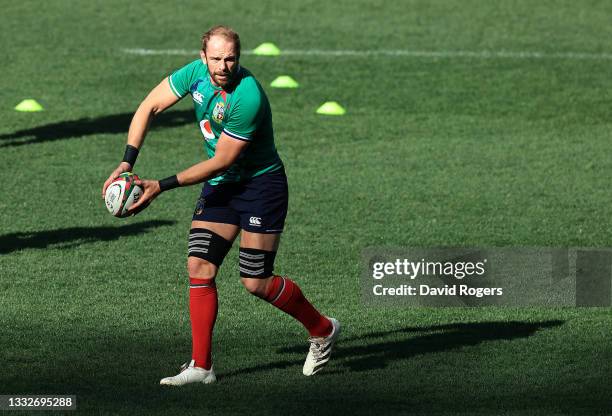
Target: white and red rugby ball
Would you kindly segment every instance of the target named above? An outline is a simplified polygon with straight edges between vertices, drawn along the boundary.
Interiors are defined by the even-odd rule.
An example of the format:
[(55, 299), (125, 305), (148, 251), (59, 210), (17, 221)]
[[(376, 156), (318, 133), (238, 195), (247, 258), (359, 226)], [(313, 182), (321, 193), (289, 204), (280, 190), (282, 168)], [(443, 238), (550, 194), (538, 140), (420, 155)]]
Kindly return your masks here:
[(114, 216), (123, 218), (129, 216), (128, 209), (139, 200), (143, 193), (143, 189), (134, 182), (140, 178), (138, 176), (130, 172), (125, 172), (120, 175), (110, 184), (106, 190), (105, 197), (105, 203), (108, 210)]

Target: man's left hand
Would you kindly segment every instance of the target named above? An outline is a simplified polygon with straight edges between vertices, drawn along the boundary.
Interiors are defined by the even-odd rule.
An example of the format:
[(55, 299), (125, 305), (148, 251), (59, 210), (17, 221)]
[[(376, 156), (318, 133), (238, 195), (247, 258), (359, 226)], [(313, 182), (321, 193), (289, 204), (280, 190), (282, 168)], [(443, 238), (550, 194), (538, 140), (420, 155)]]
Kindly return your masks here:
[(161, 190), (160, 191), (159, 181), (155, 180), (144, 180), (140, 179), (133, 182), (137, 185), (143, 188), (143, 194), (138, 201), (133, 205), (132, 205), (128, 211), (131, 215), (136, 215), (144, 209), (160, 194)]

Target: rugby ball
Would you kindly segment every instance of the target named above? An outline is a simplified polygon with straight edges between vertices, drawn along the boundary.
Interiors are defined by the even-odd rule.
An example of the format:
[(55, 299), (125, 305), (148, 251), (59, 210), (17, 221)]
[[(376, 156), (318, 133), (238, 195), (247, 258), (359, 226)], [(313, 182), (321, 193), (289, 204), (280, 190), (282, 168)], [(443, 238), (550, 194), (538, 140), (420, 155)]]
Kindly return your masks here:
[(143, 188), (135, 184), (135, 181), (139, 179), (138, 176), (130, 172), (125, 172), (120, 175), (110, 184), (106, 190), (105, 197), (105, 203), (108, 210), (114, 216), (123, 218), (129, 216), (127, 210), (135, 203), (139, 200), (143, 193)]

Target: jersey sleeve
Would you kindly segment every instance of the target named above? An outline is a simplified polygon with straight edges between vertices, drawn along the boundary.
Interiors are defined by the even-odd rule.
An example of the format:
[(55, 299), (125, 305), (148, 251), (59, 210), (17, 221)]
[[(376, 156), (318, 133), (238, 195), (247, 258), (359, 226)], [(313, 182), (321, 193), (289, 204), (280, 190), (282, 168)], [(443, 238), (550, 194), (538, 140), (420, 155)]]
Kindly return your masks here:
[(229, 118), (224, 126), (223, 132), (233, 138), (245, 141), (252, 141), (258, 126), (260, 110), (262, 105), (262, 99), (259, 89), (253, 88), (246, 94), (241, 94), (240, 98), (234, 102), (234, 108), (230, 109), (231, 112)]
[(168, 78), (171, 89), (178, 98), (182, 98), (190, 92), (190, 88), (194, 81), (196, 80), (198, 72), (198, 68), (201, 63), (201, 60), (195, 60), (172, 73)]

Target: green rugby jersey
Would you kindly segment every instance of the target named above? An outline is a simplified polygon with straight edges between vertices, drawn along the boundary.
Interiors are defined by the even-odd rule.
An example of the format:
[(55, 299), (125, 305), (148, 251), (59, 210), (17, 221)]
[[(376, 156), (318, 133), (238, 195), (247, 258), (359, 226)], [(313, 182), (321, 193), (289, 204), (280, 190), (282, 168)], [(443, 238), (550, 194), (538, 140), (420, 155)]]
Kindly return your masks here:
[(183, 98), (189, 93), (193, 99), (196, 118), (204, 139), (204, 146), (209, 159), (214, 156), (217, 142), (222, 132), (233, 138), (250, 142), (249, 146), (232, 166), (222, 174), (207, 181), (212, 185), (230, 182), (237, 182), (263, 174), (281, 169), (283, 165), (275, 147), (270, 104), (261, 86), (250, 72), (242, 66), (238, 68), (231, 88), (227, 91), (212, 84), (206, 65), (199, 58), (176, 71), (167, 78), (176, 97)]

